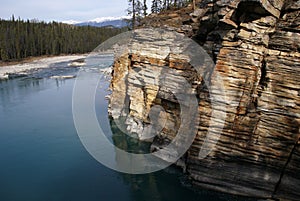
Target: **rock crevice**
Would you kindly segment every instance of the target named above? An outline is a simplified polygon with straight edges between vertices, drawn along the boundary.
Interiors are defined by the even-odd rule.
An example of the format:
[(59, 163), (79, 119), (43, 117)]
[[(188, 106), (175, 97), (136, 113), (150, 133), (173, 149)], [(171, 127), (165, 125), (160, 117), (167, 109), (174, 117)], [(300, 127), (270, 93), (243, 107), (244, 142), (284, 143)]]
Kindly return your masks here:
[[(188, 7), (171, 12), (165, 11), (160, 14), (146, 18), (141, 26), (148, 27), (165, 27), (192, 38), (204, 48), (215, 64), (205, 69), (202, 77), (194, 70), (188, 58), (183, 57), (175, 52), (171, 54), (164, 48), (174, 45), (172, 40), (163, 43), (157, 42), (149, 35), (149, 44), (145, 50), (126, 53), (115, 60), (112, 83), (111, 114), (113, 118), (117, 119), (121, 116), (126, 116), (125, 129), (137, 134), (140, 139), (153, 141), (152, 151), (163, 148), (176, 137), (176, 133), (181, 123), (180, 114), (180, 106), (177, 99), (169, 92), (182, 86), (181, 76), (193, 87), (192, 93), (198, 98), (199, 123), (196, 136), (192, 145), (178, 164), (183, 167), (195, 185), (216, 190), (235, 194), (265, 198), (298, 200), (300, 196), (300, 134), (299, 130), (300, 114), (300, 5), (300, 1), (292, 0), (217, 0), (215, 4), (204, 1), (198, 1), (198, 7), (195, 11)], [(209, 90), (204, 83), (208, 81), (213, 85), (218, 82), (216, 74), (222, 75), (226, 100), (219, 107), (213, 108), (211, 95)], [(148, 136), (149, 114), (153, 105), (160, 105), (161, 109), (156, 112), (161, 120), (154, 139)], [(207, 142), (216, 145), (204, 159), (198, 156)], [(221, 125), (220, 120), (214, 117), (214, 112), (225, 115), (224, 126)], [(218, 100), (222, 100), (222, 94), (216, 92), (215, 96)], [(127, 100), (128, 108), (121, 108), (124, 104)], [(208, 132), (211, 137), (207, 140)], [(222, 134), (217, 137), (217, 132)]]

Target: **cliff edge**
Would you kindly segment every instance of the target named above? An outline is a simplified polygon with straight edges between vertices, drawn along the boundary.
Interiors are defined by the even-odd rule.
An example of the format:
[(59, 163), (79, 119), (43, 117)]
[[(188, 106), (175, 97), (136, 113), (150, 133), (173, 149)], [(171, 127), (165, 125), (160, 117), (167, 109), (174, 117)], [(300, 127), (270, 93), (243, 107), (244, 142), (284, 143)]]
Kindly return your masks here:
[[(158, 44), (152, 43), (152, 50), (145, 54), (135, 51), (122, 55), (115, 60), (113, 71), (111, 87), (112, 91), (110, 102), (112, 118), (117, 119), (121, 116), (126, 116), (127, 130), (137, 133), (139, 138), (143, 140), (143, 131), (149, 120), (148, 116), (152, 105), (160, 105), (166, 111), (159, 117), (159, 122), (164, 122), (163, 128), (152, 141), (152, 151), (162, 148), (174, 139), (180, 124), (180, 108), (178, 100), (168, 93), (168, 89), (175, 89), (180, 86), (181, 82), (173, 72), (168, 72), (167, 76), (170, 80), (165, 82), (163, 86), (154, 82), (165, 72), (161, 70), (166, 67), (176, 71), (190, 83), (198, 99), (198, 107), (199, 123), (197, 127), (197, 133), (192, 145), (177, 164), (181, 166), (195, 185), (229, 193), (264, 198), (300, 200), (300, 83), (300, 0), (218, 0), (214, 2), (204, 0), (197, 3), (197, 7), (194, 11), (191, 6), (173, 11), (165, 11), (159, 14), (152, 14), (143, 21), (141, 27), (152, 27), (167, 28), (186, 35), (202, 46), (215, 64), (207, 69), (212, 83), (217, 82), (213, 75), (217, 73), (223, 76), (223, 86), (227, 95), (227, 102), (221, 107), (213, 108), (208, 89), (203, 84), (204, 77), (199, 77), (187, 59), (175, 54), (163, 56), (164, 49)], [(226, 114), (224, 122), (221, 126), (217, 118), (213, 120), (213, 127), (222, 129), (219, 137), (208, 139), (215, 145), (206, 158), (198, 157), (211, 125), (214, 110)], [(142, 86), (137, 80), (139, 80), (137, 72), (143, 72), (144, 77)], [(122, 107), (127, 104), (127, 109)]]

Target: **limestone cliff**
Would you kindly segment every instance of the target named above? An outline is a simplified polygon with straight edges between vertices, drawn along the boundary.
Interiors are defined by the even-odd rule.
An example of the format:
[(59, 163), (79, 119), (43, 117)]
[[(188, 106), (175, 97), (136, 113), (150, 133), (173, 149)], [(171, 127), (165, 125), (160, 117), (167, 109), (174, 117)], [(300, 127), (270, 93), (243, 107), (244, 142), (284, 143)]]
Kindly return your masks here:
[[(157, 48), (164, 52), (163, 47), (157, 44), (145, 55), (141, 55), (138, 51), (120, 56), (115, 60), (112, 83), (111, 112), (114, 119), (126, 114), (128, 129), (143, 138), (143, 131), (149, 120), (150, 107), (154, 105), (161, 105), (166, 112), (160, 118), (164, 123), (163, 127), (153, 141), (153, 151), (164, 146), (174, 139), (180, 120), (180, 109), (178, 101), (166, 90), (179, 87), (181, 83), (172, 72), (166, 76), (170, 79), (164, 83), (164, 88), (154, 82), (163, 72), (161, 67), (174, 69), (189, 82), (198, 98), (199, 124), (197, 128), (197, 135), (192, 145), (178, 164), (182, 166), (195, 185), (216, 190), (255, 197), (300, 200), (300, 83), (300, 0), (218, 0), (214, 3), (204, 0), (197, 3), (198, 8), (194, 11), (189, 7), (148, 17), (143, 23), (143, 27), (167, 27), (192, 38), (198, 43), (202, 45), (215, 63), (213, 67), (207, 70), (212, 74), (218, 73), (224, 77), (224, 87), (229, 100), (224, 106), (213, 109), (226, 113), (225, 126), (218, 125), (218, 120), (214, 119), (214, 127), (222, 129), (220, 138), (215, 142), (213, 137), (210, 143), (216, 143), (212, 151), (203, 159), (199, 158), (199, 153), (206, 137), (212, 116), (211, 101), (207, 90), (202, 81), (207, 78), (197, 77), (197, 73), (190, 66), (187, 60), (174, 53), (164, 57)], [(136, 72), (141, 72), (147, 77), (141, 88)], [(126, 102), (130, 105), (127, 109), (119, 107)], [(216, 81), (212, 75), (210, 82)]]

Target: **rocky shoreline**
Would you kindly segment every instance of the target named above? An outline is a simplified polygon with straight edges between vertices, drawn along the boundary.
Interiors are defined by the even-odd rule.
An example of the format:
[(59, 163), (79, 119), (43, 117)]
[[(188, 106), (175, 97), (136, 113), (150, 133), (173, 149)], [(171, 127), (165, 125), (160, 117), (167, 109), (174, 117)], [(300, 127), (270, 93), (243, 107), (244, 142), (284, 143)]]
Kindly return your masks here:
[(10, 79), (19, 77), (23, 77), (28, 75), (32, 73), (32, 71), (36, 71), (35, 70), (48, 68), (53, 64), (63, 62), (67, 62), (70, 64), (67, 66), (72, 66), (73, 62), (75, 64), (79, 63), (80, 64), (82, 63), (82, 59), (86, 58), (87, 55), (83, 54), (85, 55), (73, 55), (59, 56), (43, 58), (38, 58), (28, 62), (21, 62), (17, 64), (8, 65), (4, 65), (0, 67), (0, 80), (6, 79)]
[[(192, 145), (179, 162), (195, 186), (241, 195), (270, 199), (299, 200), (300, 196), (300, 93), (300, 65), (300, 1), (280, 0), (257, 0), (253, 1), (235, 0), (225, 1), (217, 0), (215, 4), (208, 1), (198, 1), (198, 8), (195, 12), (189, 7), (175, 11), (158, 14), (145, 19), (142, 27), (150, 27), (167, 28), (183, 34), (194, 39), (197, 43), (203, 46), (207, 53), (216, 64), (211, 70), (212, 74), (210, 82), (215, 83), (219, 81), (212, 76), (219, 73), (224, 79), (224, 86), (228, 99), (224, 105), (213, 109), (212, 102), (209, 92), (202, 81), (207, 78), (194, 76), (195, 72), (191, 71), (189, 61), (177, 55), (163, 57), (164, 52), (153, 40), (153, 45), (148, 48), (149, 54), (137, 51), (128, 52), (116, 59), (112, 76), (111, 115), (116, 119), (121, 116), (126, 118), (127, 130), (143, 134), (144, 129), (149, 123), (148, 116), (152, 105), (160, 105), (164, 110), (166, 115), (160, 115), (157, 122), (164, 122), (164, 127), (161, 131), (153, 140), (153, 150), (162, 149), (175, 138), (180, 124), (180, 109), (178, 101), (166, 90), (180, 86), (181, 81), (173, 74), (168, 75), (172, 81), (166, 82), (162, 86), (153, 80), (159, 80), (164, 68), (174, 69), (187, 79), (194, 77), (191, 81), (199, 99), (198, 108), (200, 122), (197, 126), (197, 134)], [(216, 145), (206, 158), (199, 158), (199, 153), (206, 142)], [(213, 118), (213, 112), (226, 113), (225, 124)], [(208, 141), (206, 139), (212, 127), (216, 131)], [(136, 72), (144, 72), (143, 80)], [(214, 94), (221, 98), (223, 94)], [(168, 157), (162, 156), (161, 158), (168, 160)], [(139, 135), (142, 140), (144, 135)]]

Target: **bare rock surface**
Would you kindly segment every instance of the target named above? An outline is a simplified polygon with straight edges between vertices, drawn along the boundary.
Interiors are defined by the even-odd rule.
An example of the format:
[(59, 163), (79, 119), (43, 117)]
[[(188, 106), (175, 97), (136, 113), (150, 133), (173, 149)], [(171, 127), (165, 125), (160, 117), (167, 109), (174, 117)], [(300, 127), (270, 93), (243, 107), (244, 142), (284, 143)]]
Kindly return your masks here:
[[(148, 46), (143, 50), (136, 45), (136, 51), (124, 54), (115, 60), (112, 82), (111, 114), (113, 118), (117, 119), (121, 116), (126, 116), (127, 120), (126, 129), (137, 134), (140, 139), (149, 139), (145, 133), (149, 120), (148, 116), (153, 105), (160, 105), (163, 109), (158, 111), (160, 125), (155, 138), (151, 138), (153, 151), (162, 148), (176, 137), (176, 133), (180, 126), (180, 106), (177, 99), (169, 92), (179, 87), (181, 82), (180, 77), (184, 77), (191, 85), (194, 93), (198, 98), (199, 123), (197, 127), (197, 134), (193, 143), (180, 162), (195, 185), (202, 187), (235, 194), (264, 198), (300, 200), (300, 86), (300, 1), (294, 0), (217, 0), (215, 4), (208, 1), (198, 1), (196, 10), (192, 10), (191, 6), (179, 10), (162, 13), (145, 19), (142, 27), (166, 27), (192, 38), (205, 49), (215, 63), (213, 67), (208, 67), (205, 71), (209, 72), (212, 84), (220, 81), (213, 75), (218, 74), (223, 77), (223, 85), (226, 95), (226, 102), (213, 109), (211, 95), (203, 83), (205, 76), (199, 77), (197, 73), (192, 67), (190, 61), (175, 52), (168, 54), (166, 48), (174, 45), (172, 40), (167, 40), (166, 44), (158, 44), (150, 37)], [(214, 145), (205, 159), (198, 156), (207, 140), (207, 135), (212, 135), (208, 142)], [(226, 115), (225, 124), (213, 116), (213, 112)], [(162, 84), (158, 82), (163, 74), (168, 80)], [(215, 96), (221, 99), (223, 94), (216, 92)], [(165, 69), (175, 70), (180, 76), (169, 72), (174, 72)], [(129, 108), (123, 108), (127, 101)], [(213, 127), (215, 131), (215, 136), (211, 131)]]

